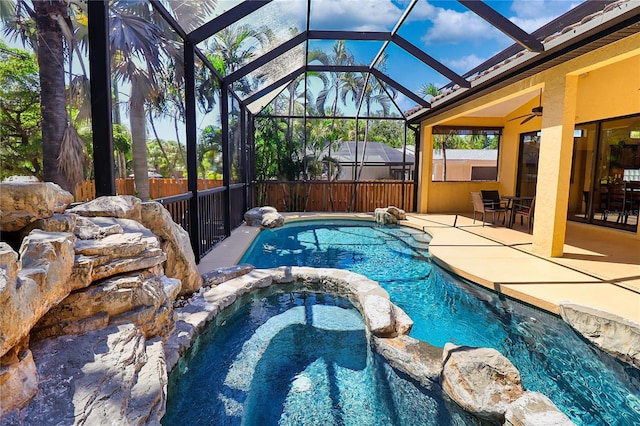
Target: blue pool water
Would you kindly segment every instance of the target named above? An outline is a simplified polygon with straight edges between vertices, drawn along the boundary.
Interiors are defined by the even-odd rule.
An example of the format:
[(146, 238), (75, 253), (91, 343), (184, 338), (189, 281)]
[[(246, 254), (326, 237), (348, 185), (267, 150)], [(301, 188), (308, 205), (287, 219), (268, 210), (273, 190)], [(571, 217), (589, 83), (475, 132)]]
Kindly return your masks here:
[(270, 294), (270, 290), (260, 290), (228, 317), (218, 319), (216, 324), (199, 338), (196, 345), (173, 371), (170, 379), (167, 412), (161, 423), (165, 425), (351, 425), (410, 425), (431, 426), (475, 424), (470, 416), (443, 399), (438, 389), (434, 391), (418, 388), (407, 377), (402, 377), (369, 348), (361, 315), (348, 301), (329, 295), (302, 293), (285, 289), (285, 293)]
[(288, 224), (283, 228), (262, 231), (240, 261), (261, 268), (284, 266), (307, 266), (340, 268), (359, 273), (379, 282), (388, 291), (393, 302), (405, 310), (415, 323), (410, 335), (439, 347), (449, 342), (464, 345), (495, 348), (510, 359), (520, 371), (525, 388), (545, 394), (578, 425), (640, 425), (640, 372), (614, 359), (586, 342), (558, 317), (506, 298), (450, 275), (428, 260), (428, 238), (421, 231), (404, 227), (378, 227), (358, 221), (343, 221), (333, 222), (308, 221)]

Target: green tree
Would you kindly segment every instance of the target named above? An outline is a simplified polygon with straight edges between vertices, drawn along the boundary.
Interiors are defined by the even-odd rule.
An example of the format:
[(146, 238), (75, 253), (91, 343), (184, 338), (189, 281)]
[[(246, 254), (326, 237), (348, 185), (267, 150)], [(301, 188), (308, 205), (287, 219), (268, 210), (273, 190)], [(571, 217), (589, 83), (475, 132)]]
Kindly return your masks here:
[[(158, 98), (177, 87), (183, 86), (184, 70), (182, 64), (183, 53), (177, 36), (171, 29), (168, 23), (146, 2), (132, 2), (128, 0), (115, 0), (110, 9), (110, 42), (113, 66), (116, 77), (130, 84), (129, 113), (131, 130), (134, 171), (138, 196), (143, 199), (149, 199), (146, 122), (147, 114), (152, 119), (152, 109), (158, 109), (160, 104)], [(210, 13), (214, 11), (217, 4), (217, 0), (206, 0), (194, 2), (186, 2), (182, 0), (167, 0), (166, 4), (187, 32), (199, 27)]]
[[(71, 52), (78, 49), (74, 39), (74, 19), (82, 10), (83, 2), (72, 2), (68, 0), (45, 0), (41, 1), (7, 0), (0, 10), (0, 19), (5, 25), (5, 33), (11, 36), (14, 40), (19, 38), (25, 46), (31, 47), (36, 53), (38, 59), (42, 132), (42, 151), (43, 179), (57, 183), (63, 188), (72, 192), (76, 186), (84, 177), (84, 168), (86, 161), (86, 146), (76, 130), (70, 102), (71, 96), (67, 97), (65, 73), (71, 76), (72, 59)], [(68, 64), (69, 71), (64, 70)]]
[(175, 170), (185, 170), (186, 166), (180, 154), (180, 149), (176, 141), (155, 140), (148, 144), (148, 153), (151, 166), (152, 165), (153, 169), (166, 178), (175, 176)]
[[(361, 102), (365, 105), (366, 115), (362, 161), (364, 162), (366, 151), (366, 144), (368, 140), (369, 126), (369, 118), (371, 114), (372, 105), (379, 104), (382, 109), (383, 116), (388, 116), (391, 108), (391, 101), (387, 92), (393, 96), (397, 96), (395, 90), (390, 87), (383, 87), (375, 77), (369, 75), (369, 79), (364, 73), (345, 73), (344, 80), (344, 84), (341, 93), (342, 102), (346, 105), (348, 98), (357, 103)], [(385, 53), (378, 62), (377, 67), (382, 73), (386, 68), (387, 55)], [(355, 179), (359, 181), (362, 171), (362, 164)]]
[(399, 120), (377, 120), (371, 120), (368, 140), (375, 142), (380, 142), (398, 149), (404, 146), (404, 122)]
[(417, 94), (423, 98), (427, 97), (427, 96), (431, 97), (435, 97), (440, 95), (443, 92), (434, 84), (430, 82), (419, 87)]
[(4, 43), (0, 42), (0, 161), (2, 165), (0, 177), (4, 178), (13, 175), (32, 175), (42, 178), (42, 142), (40, 132), (40, 105), (38, 68), (35, 56), (23, 50), (8, 48)]
[[(210, 178), (217, 179), (221, 178), (222, 171), (221, 158), (220, 158), (222, 151), (222, 138), (221, 129), (210, 125), (205, 127), (201, 132), (200, 141), (197, 148), (198, 162), (202, 178), (205, 179)], [(212, 172), (207, 173), (207, 169)]]

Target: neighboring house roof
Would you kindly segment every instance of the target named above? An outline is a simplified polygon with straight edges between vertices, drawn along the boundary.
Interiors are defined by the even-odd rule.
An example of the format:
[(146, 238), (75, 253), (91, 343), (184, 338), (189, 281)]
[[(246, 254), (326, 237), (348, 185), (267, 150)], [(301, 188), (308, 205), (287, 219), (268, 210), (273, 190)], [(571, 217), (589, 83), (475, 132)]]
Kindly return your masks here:
[[(402, 151), (379, 142), (375, 142), (367, 141), (366, 146), (365, 165), (391, 165), (403, 163), (403, 155)], [(333, 149), (330, 156), (334, 158), (340, 163), (345, 164), (354, 164), (356, 156), (356, 141), (344, 141), (339, 145), (337, 149)], [(358, 157), (357, 161), (361, 163), (365, 149), (365, 143), (361, 141), (357, 142)], [(407, 150), (406, 157), (404, 160), (407, 164), (413, 164), (415, 160), (414, 155)], [(321, 156), (329, 154), (325, 149)]]
[[(497, 150), (493, 149), (447, 149), (446, 152), (447, 161), (458, 160), (466, 160), (489, 161), (497, 161)], [(433, 160), (443, 160), (443, 154), (442, 150), (434, 150), (433, 156)]]

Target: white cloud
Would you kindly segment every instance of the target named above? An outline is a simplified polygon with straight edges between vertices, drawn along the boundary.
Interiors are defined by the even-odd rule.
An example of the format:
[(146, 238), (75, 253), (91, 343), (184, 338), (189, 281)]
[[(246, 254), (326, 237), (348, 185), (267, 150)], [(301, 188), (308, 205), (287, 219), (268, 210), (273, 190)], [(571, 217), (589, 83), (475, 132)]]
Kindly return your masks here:
[[(389, 0), (366, 0), (362, 1), (338, 0), (323, 0), (311, 2), (311, 28), (317, 30), (339, 30), (362, 31), (390, 31), (396, 23), (403, 11)], [(280, 11), (283, 15), (296, 16), (305, 16), (307, 1), (291, 0), (290, 1), (280, 2), (283, 6)]]
[(470, 70), (484, 61), (487, 58), (481, 58), (474, 54), (473, 54), (453, 59), (443, 59), (442, 62), (453, 70), (462, 73)]
[(524, 19), (536, 19), (550, 17), (556, 17), (574, 7), (583, 1), (551, 0), (513, 0), (512, 4), (510, 8), (515, 14), (518, 17)]
[(500, 39), (501, 35), (499, 31), (471, 11), (459, 12), (449, 9), (436, 8), (435, 12), (430, 19), (433, 25), (421, 39), (427, 44), (444, 43), (458, 43), (464, 41), (469, 41), (480, 42), (484, 39)]
[[(429, 19), (437, 14), (437, 8), (432, 5), (426, 0), (421, 0), (415, 5), (408, 18), (409, 21), (414, 21), (418, 20), (421, 21), (425, 19)], [(403, 7), (403, 11), (404, 10), (408, 4)]]
[(574, 7), (582, 1), (573, 2), (566, 0), (514, 0), (511, 5), (511, 9), (516, 15), (508, 18), (526, 32), (533, 32), (541, 27)]

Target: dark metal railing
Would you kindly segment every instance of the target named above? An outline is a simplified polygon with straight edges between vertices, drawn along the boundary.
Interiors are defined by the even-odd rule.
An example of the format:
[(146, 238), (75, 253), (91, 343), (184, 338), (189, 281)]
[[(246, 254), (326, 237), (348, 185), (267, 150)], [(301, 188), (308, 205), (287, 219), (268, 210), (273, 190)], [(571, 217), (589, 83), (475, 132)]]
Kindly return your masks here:
[(236, 184), (232, 184), (230, 187), (230, 196), (231, 208), (230, 212), (231, 216), (230, 220), (231, 228), (233, 229), (241, 225), (244, 220), (244, 214), (248, 208), (245, 204), (245, 189), (246, 185), (243, 183)]
[(190, 217), (188, 213), (189, 201), (192, 197), (192, 193), (184, 193), (182, 194), (160, 198), (155, 201), (159, 202), (169, 211), (174, 222), (180, 225), (188, 232), (190, 231)]
[(200, 257), (209, 252), (215, 245), (226, 237), (224, 223), (225, 216), (224, 199), (224, 194), (227, 189), (226, 187), (220, 187), (198, 192), (198, 215), (200, 219), (199, 241), (200, 253)]

